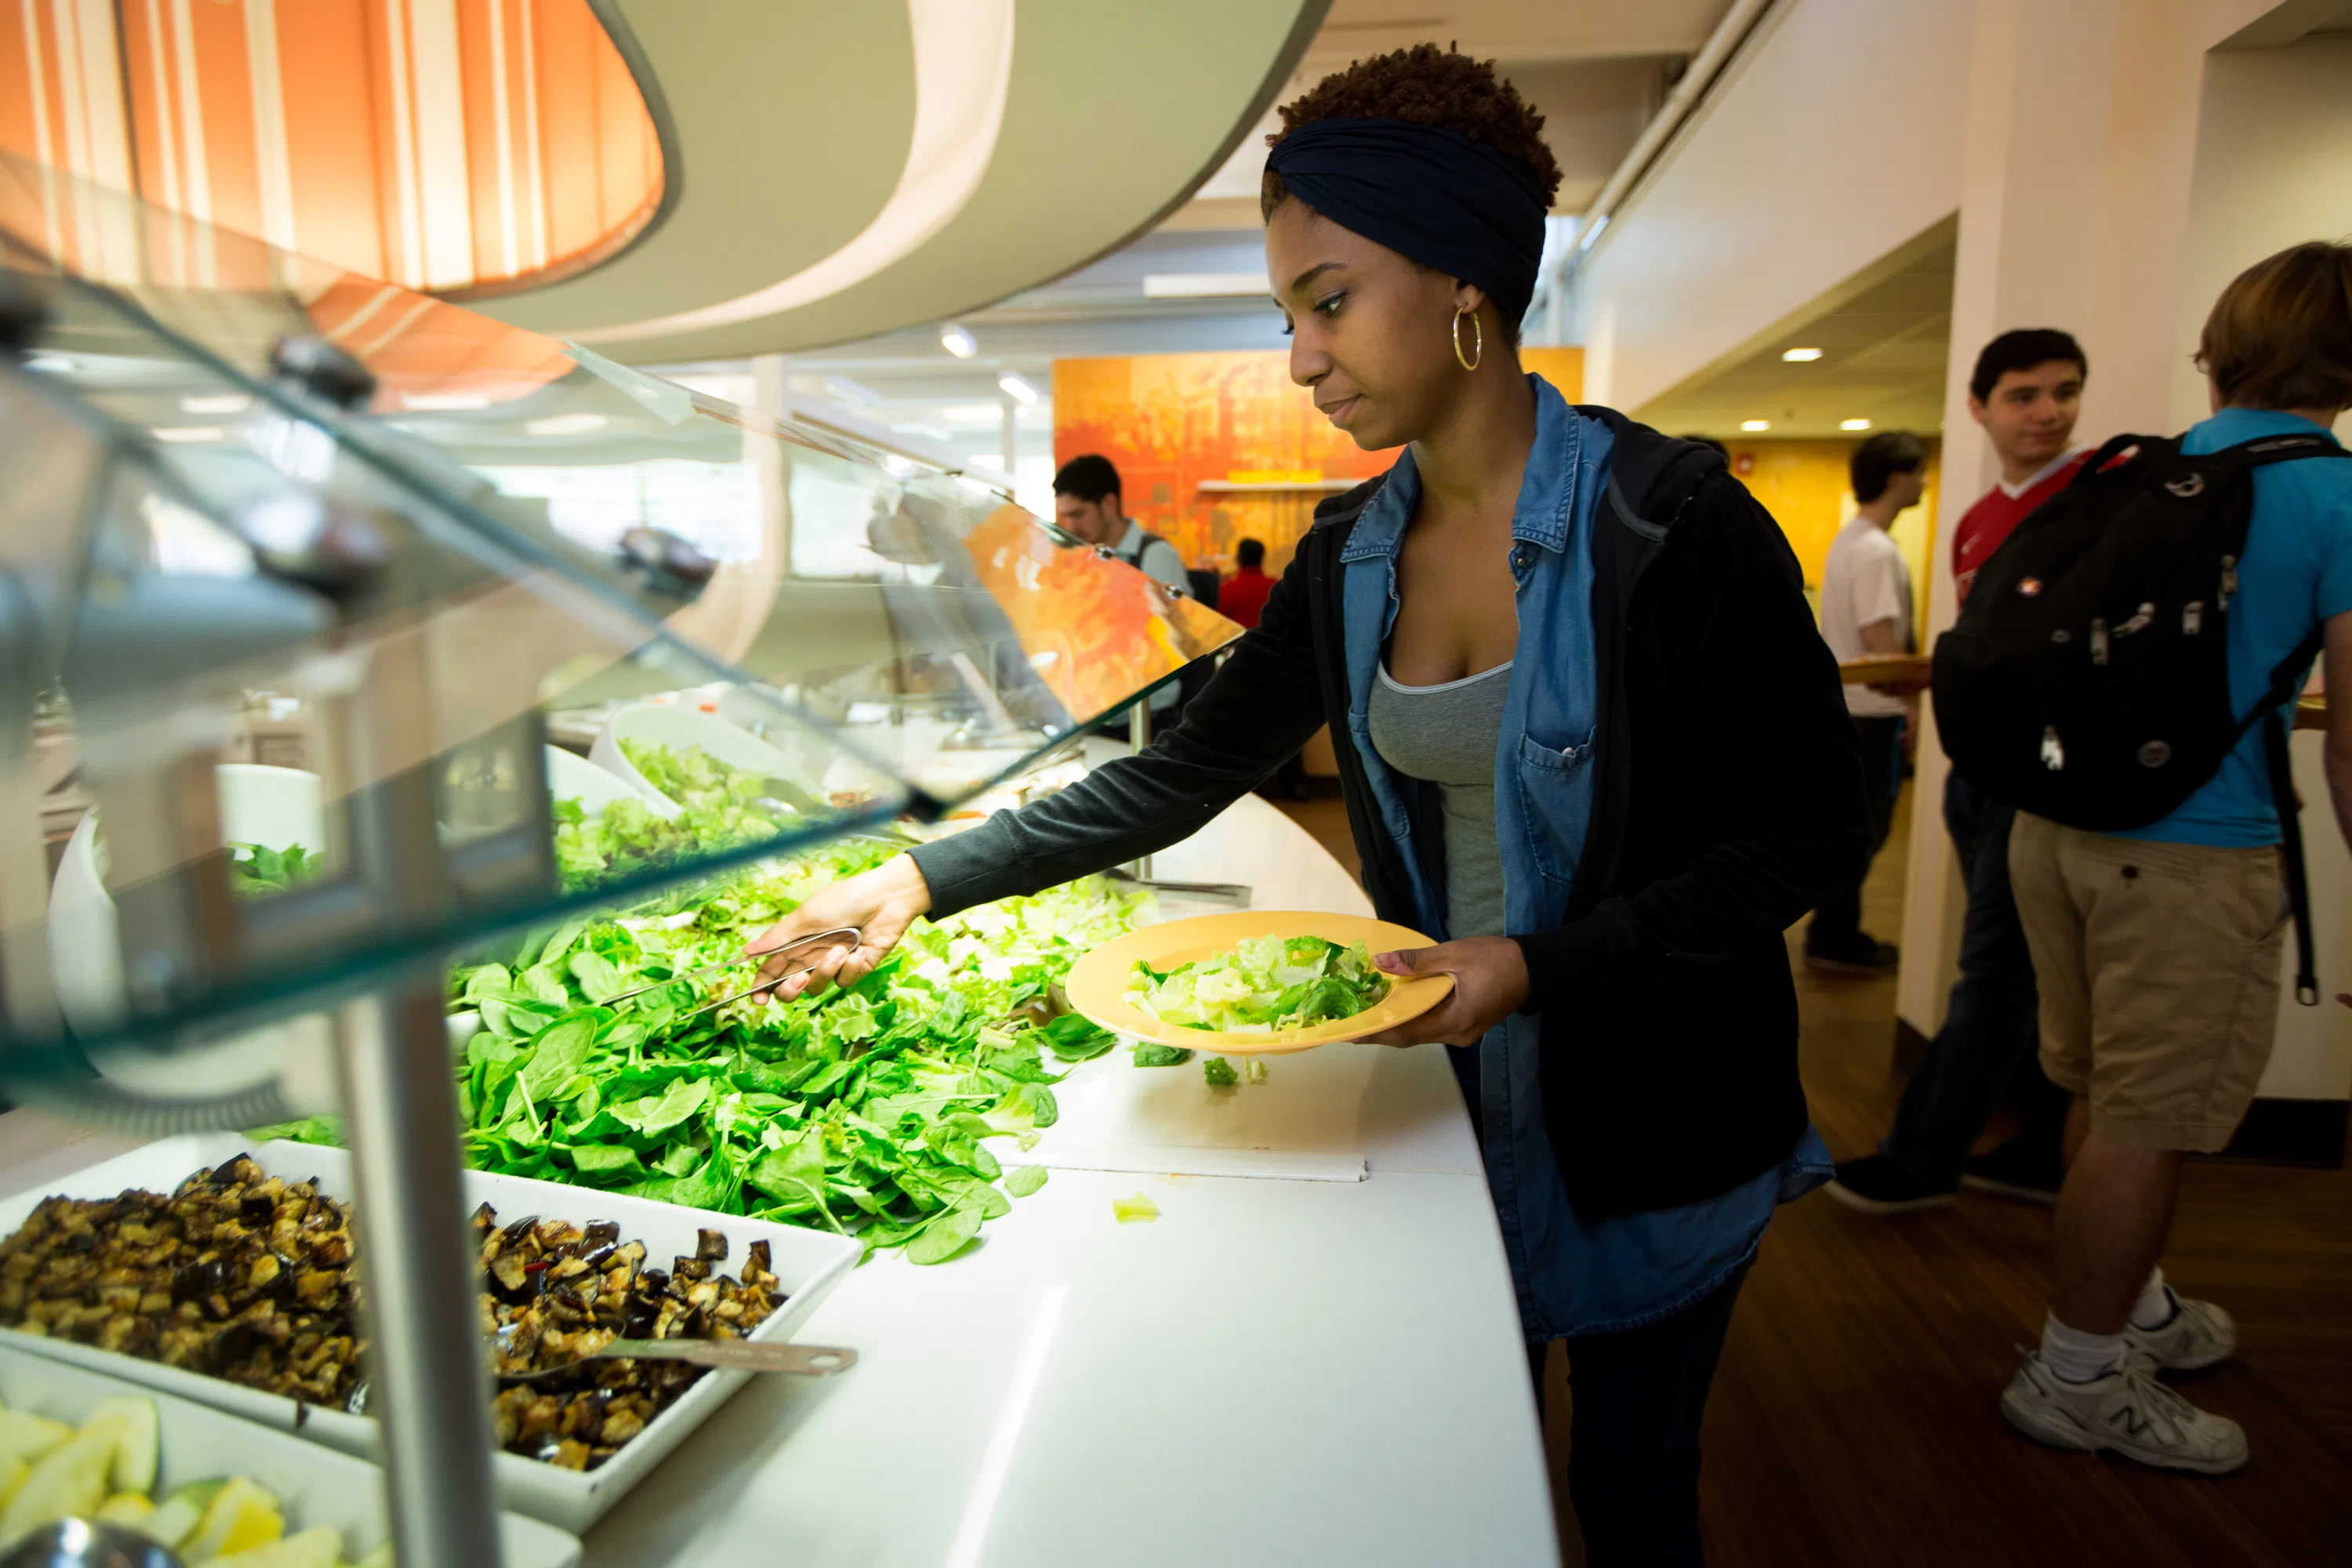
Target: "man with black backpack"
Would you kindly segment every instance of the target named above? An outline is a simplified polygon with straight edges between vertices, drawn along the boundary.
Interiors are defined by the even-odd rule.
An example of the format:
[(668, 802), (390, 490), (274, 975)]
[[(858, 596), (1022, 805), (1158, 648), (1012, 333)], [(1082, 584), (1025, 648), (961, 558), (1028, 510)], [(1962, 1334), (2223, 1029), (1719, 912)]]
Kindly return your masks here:
[(2205, 325), (2198, 361), (2211, 380), (2216, 414), (2180, 438), (2116, 437), (1981, 567), (1960, 618), (1937, 648), (1934, 696), (1946, 748), (1975, 784), (2020, 805), (2011, 846), (2011, 881), (2039, 982), (2042, 1064), (2075, 1099), (2067, 1124), (2068, 1170), (2057, 1209), (2053, 1289), (2042, 1337), (2000, 1399), (2004, 1415), (2027, 1435), (2061, 1447), (2112, 1450), (2150, 1465), (2219, 1475), (2246, 1463), (2244, 1432), (2155, 1381), (2158, 1371), (2210, 1367), (2235, 1352), (2235, 1324), (2223, 1310), (2175, 1294), (2160, 1269), (2183, 1152), (2221, 1150), (2249, 1107), (2271, 1048), (2277, 1007), (2283, 885), (2298, 926), (2298, 999), (2317, 1002), (2298, 826), (2287, 764), (2286, 712), (2324, 647), (2333, 691), (2326, 766), (2339, 827), (2352, 837), (2352, 464), (2327, 429), (2352, 402), (2352, 247), (2311, 242), (2257, 263), (2225, 289)]

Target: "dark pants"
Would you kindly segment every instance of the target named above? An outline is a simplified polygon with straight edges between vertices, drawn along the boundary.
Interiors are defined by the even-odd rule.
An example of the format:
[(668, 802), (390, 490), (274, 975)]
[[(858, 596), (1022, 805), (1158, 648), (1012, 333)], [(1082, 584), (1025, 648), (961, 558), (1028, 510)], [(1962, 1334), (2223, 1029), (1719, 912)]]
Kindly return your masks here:
[(1853, 721), (1860, 738), (1870, 849), (1862, 876), (1850, 887), (1820, 903), (1808, 928), (1807, 948), (1833, 954), (1857, 945), (1863, 939), (1860, 926), (1862, 889), (1870, 865), (1886, 841), (1902, 775), (1902, 734), (1906, 720), (1900, 717), (1857, 717)]
[(2063, 1173), (2062, 1135), (2070, 1098), (2044, 1077), (2038, 1062), (2037, 995), (2033, 968), (2010, 886), (2009, 843), (2014, 808), (1979, 791), (1955, 772), (1948, 777), (1944, 815), (1966, 879), (1967, 899), (1958, 976), (1950, 994), (1947, 1018), (1909, 1082), (1884, 1152), (1920, 1182), (1937, 1190), (1957, 1186), (1962, 1161), (2004, 1097), (2016, 1100), (2026, 1146), (2054, 1181)]
[[(1700, 1427), (1711, 1383), (1747, 1269), (1743, 1268), (1712, 1294), (1671, 1319), (1631, 1331), (1575, 1337), (1566, 1340), (1573, 1407), (1569, 1488), (1591, 1568), (1700, 1568), (1705, 1559), (1699, 1520)], [(1542, 1346), (1528, 1347), (1540, 1404)]]

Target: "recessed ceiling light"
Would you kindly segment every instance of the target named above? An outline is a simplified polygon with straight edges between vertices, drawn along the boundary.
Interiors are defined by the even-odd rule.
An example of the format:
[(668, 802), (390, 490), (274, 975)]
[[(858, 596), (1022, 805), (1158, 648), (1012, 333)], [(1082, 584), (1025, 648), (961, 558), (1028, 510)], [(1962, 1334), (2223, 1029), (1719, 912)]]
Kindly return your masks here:
[(427, 393), (414, 392), (403, 394), (401, 401), (404, 410), (431, 412), (473, 410), (488, 406), (490, 400), (486, 394), (475, 392)]
[(25, 367), (29, 370), (50, 374), (65, 374), (72, 372), (78, 368), (75, 361), (65, 354), (45, 353), (35, 353), (25, 361)]
[(1008, 372), (999, 377), (998, 384), (1007, 395), (1024, 405), (1036, 403), (1040, 395), (1036, 388), (1017, 374)]
[(1872, 428), (1872, 421), (1867, 418), (1857, 417), (1841, 420), (1840, 428), (1846, 431), (1864, 431)]
[(249, 405), (250, 400), (245, 394), (222, 394), (183, 396), (178, 402), (182, 411), (193, 414), (225, 415), (242, 412)]
[(1750, 419), (1742, 421), (1739, 427), (1743, 432), (1757, 433), (1767, 431), (1771, 427), (1769, 420), (1760, 419)]
[(1203, 273), (1147, 274), (1143, 281), (1143, 294), (1148, 299), (1237, 297), (1262, 296), (1268, 292), (1267, 278), (1262, 273)]
[(1781, 357), (1785, 362), (1801, 363), (1817, 361), (1822, 357), (1823, 351), (1818, 347), (1793, 347), (1784, 351)]
[(950, 353), (959, 358), (971, 358), (976, 352), (976, 339), (966, 330), (954, 322), (942, 324), (940, 333), (940, 343)]
[(191, 426), (152, 427), (150, 433), (156, 440), (174, 444), (185, 444), (224, 441), (228, 434), (224, 427), (216, 426)]
[(528, 421), (524, 426), (526, 434), (538, 437), (557, 437), (589, 434), (604, 428), (609, 423), (605, 416), (585, 412), (558, 415)]

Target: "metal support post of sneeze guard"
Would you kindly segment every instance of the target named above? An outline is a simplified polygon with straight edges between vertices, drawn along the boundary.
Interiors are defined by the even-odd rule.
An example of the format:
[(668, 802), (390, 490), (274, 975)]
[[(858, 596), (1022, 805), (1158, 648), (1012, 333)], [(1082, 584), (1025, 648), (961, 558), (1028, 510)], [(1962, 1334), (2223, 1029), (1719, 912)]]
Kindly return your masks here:
[[(444, 1016), (444, 976), (436, 963), (403, 974), (377, 994), (348, 1004), (337, 1014), (338, 1065), (356, 1183), (356, 1226), (368, 1264), (363, 1300), (372, 1353), (370, 1409), (382, 1419), (394, 1544), (402, 1563), (498, 1568), (500, 1562), (487, 1382), (479, 1331), (477, 1268), (463, 1197), (459, 1116)], [(357, 781), (349, 822), (354, 864), (396, 919), (424, 920), (437, 902), (454, 897), (438, 837), (431, 770), (387, 754), (401, 738), (428, 733), (433, 700), (422, 637), (395, 636), (374, 647), (363, 687), (346, 705), (345, 753)]]
[[(1131, 753), (1139, 754), (1150, 746), (1152, 737), (1152, 724), (1149, 692), (1136, 699), (1130, 709), (1129, 722)], [(1122, 869), (1136, 880), (1149, 882), (1152, 878), (1152, 856), (1146, 854), (1127, 864)]]

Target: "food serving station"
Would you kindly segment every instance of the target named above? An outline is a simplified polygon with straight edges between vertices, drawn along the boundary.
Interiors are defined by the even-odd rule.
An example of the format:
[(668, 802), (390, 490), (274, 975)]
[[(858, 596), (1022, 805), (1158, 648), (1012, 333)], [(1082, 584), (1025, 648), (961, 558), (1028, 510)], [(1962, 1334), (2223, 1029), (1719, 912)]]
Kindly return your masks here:
[[(1552, 1562), (1553, 1521), (1507, 1273), (1469, 1124), (1441, 1048), (1323, 1044), (1236, 1078), (1180, 1049), (1141, 1047), (1071, 1009), (1059, 983), (1084, 952), (1171, 916), (1240, 908), (1370, 915), (1355, 883), (1299, 828), (1253, 795), (1149, 867), (923, 923), (864, 982), (783, 1004), (752, 993), (743, 944), (826, 883), (1077, 778), (1123, 750), (1092, 732), (1238, 634), (1229, 622), (1020, 510), (981, 476), (940, 472), (874, 435), (782, 422), (473, 314), (0, 157), (0, 626), (9, 700), (0, 778), (0, 1405), (23, 1396), (50, 1427), (26, 1470), (64, 1486), (71, 1450), (120, 1481), (147, 1402), (163, 1413), (163, 1475), (190, 1479), (225, 1421), (254, 1433), (268, 1508), (200, 1475), (173, 1496), (77, 1481), (131, 1519), (185, 1505), (212, 1563), (689, 1563), (742, 1557), (820, 1564)], [(324, 1518), (310, 1454), (383, 1485), (383, 1506)]]

